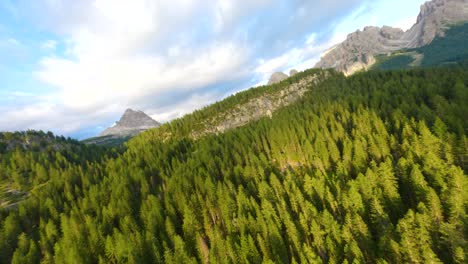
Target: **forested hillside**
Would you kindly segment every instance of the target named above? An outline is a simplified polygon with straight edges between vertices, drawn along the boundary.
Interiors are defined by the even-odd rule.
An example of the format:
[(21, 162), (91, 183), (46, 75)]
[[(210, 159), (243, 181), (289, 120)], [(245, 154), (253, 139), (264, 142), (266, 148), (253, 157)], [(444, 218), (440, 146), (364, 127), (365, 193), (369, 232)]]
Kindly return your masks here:
[(70, 166), (80, 166), (85, 167), (90, 162), (99, 161), (108, 156), (116, 156), (119, 152), (115, 149), (107, 149), (95, 146), (86, 146), (73, 139), (55, 136), (51, 132), (45, 133), (41, 131), (27, 131), (12, 133), (8, 132), (4, 133), (0, 133), (0, 209), (14, 208), (19, 202), (23, 200), (31, 194), (37, 192), (47, 183), (50, 178), (59, 178), (61, 173), (60, 170)]
[[(6, 263), (317, 263), (466, 263), (468, 259), (468, 179), (467, 142), (468, 122), (468, 72), (466, 68), (388, 71), (371, 71), (346, 78), (341, 74), (329, 71), (326, 80), (310, 85), (302, 98), (264, 118), (218, 135), (210, 134), (194, 139), (191, 133), (198, 129), (205, 129), (201, 122), (233, 104), (275, 87), (266, 87), (241, 94), (157, 129), (147, 131), (130, 141), (125, 153), (105, 152), (94, 158), (91, 153), (79, 152), (90, 159), (58, 159), (44, 167), (45, 180), (38, 181), (36, 170), (24, 170), (21, 176), (29, 182), (46, 182), (39, 190), (18, 205), (15, 210), (0, 210), (0, 261)], [(16, 150), (25, 152), (17, 157), (10, 152), (0, 154), (1, 164), (10, 168), (34, 150)], [(308, 71), (296, 78), (304, 78), (318, 71)], [(42, 164), (45, 159), (32, 159)]]

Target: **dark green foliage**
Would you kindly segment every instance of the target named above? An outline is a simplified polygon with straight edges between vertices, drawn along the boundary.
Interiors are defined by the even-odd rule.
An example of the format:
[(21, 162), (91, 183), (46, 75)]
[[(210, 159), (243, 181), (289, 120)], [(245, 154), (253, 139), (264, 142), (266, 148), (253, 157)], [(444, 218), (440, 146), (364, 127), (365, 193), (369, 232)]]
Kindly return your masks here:
[(415, 59), (412, 55), (405, 53), (402, 53), (398, 54), (394, 54), (390, 56), (385, 55), (381, 55), (377, 56), (377, 62), (373, 67), (374, 69), (387, 70), (392, 70), (405, 68), (409, 68), (411, 63), (413, 63)]
[(123, 147), (124, 144), (130, 140), (134, 136), (121, 136), (109, 135), (107, 136), (95, 137), (83, 140), (82, 143), (90, 145), (92, 144), (100, 146), (109, 147)]
[[(272, 89), (283, 87), (287, 82), (246, 92), (157, 129), (148, 131), (131, 140), (126, 151), (120, 155), (106, 155), (84, 162), (60, 157), (59, 150), (49, 163), (40, 159), (36, 161), (46, 170), (10, 170), (22, 173), (32, 181), (45, 171), (45, 183), (14, 210), (0, 211), (0, 262), (87, 263), (324, 263), (466, 263), (468, 250), (467, 235), (468, 186), (466, 157), (468, 124), (467, 116), (468, 72), (464, 69), (438, 69), (363, 73), (347, 78), (331, 71), (327, 80), (310, 87), (310, 91), (298, 102), (274, 113), (272, 118), (266, 118), (220, 135), (209, 135), (195, 140), (188, 137), (191, 131), (202, 127), (203, 121), (215, 112)], [(2, 166), (22, 168), (22, 160), (32, 151), (26, 151), (19, 156), (0, 157)], [(304, 72), (299, 78), (318, 72)]]
[(75, 140), (54, 136), (51, 132), (45, 133), (41, 131), (25, 131), (27, 132), (4, 133), (0, 133), (0, 143), (3, 147), (0, 152), (0, 208), (4, 207), (8, 208), (27, 197), (29, 191), (39, 189), (48, 182), (51, 177), (59, 174), (70, 167), (78, 166), (85, 168), (91, 162), (99, 161), (108, 155), (113, 156), (118, 155), (118, 151), (95, 146), (87, 146), (82, 144)]
[(464, 63), (468, 62), (468, 50), (467, 46), (468, 36), (468, 22), (466, 24), (455, 26), (446, 31), (445, 36), (436, 38), (431, 44), (420, 48), (417, 51), (425, 55), (422, 61), (421, 66), (430, 66), (447, 64), (456, 63)]

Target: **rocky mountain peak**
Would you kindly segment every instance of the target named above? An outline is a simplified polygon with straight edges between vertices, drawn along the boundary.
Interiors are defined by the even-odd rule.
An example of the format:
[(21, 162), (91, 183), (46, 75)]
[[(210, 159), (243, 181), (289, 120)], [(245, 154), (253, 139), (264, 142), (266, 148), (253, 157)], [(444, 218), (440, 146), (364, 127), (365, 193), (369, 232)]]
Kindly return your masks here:
[(401, 29), (386, 26), (382, 28), (376, 27), (367, 27), (362, 30), (364, 31), (359, 30), (348, 35), (347, 39), (342, 43), (334, 47), (325, 53), (320, 62), (315, 66), (321, 68), (334, 68), (345, 73), (347, 75), (351, 74), (358, 70), (364, 69), (371, 65), (375, 62), (373, 55), (391, 52), (400, 49), (405, 44), (400, 40), (404, 33)]
[(420, 13), (417, 18), (417, 22), (412, 28), (405, 32), (401, 29), (385, 26), (381, 28), (370, 26), (350, 34), (345, 41), (326, 51), (315, 67), (322, 68), (333, 68), (348, 75), (360, 70), (366, 69), (375, 63), (375, 55), (388, 53), (405, 48), (415, 48), (427, 45), (437, 36), (443, 36), (444, 32), (450, 25), (468, 21), (468, 0), (432, 0), (422, 5)]
[(114, 126), (108, 128), (101, 133), (100, 136), (116, 135), (119, 136), (130, 136), (135, 135), (145, 130), (152, 128), (159, 127), (161, 123), (159, 123), (143, 112), (134, 110), (129, 108), (125, 111), (120, 120), (116, 122)]
[(281, 82), (283, 80), (289, 77), (291, 77), (297, 74), (299, 72), (295, 69), (291, 69), (289, 73), (289, 76), (286, 74), (282, 72), (277, 72), (273, 73), (269, 80), (268, 84), (266, 85), (269, 85)]
[(280, 82), (285, 79), (289, 76), (282, 72), (276, 72), (274, 73), (273, 73), (269, 80), (268, 85), (274, 84)]
[(404, 34), (403, 38), (407, 43), (405, 48), (417, 48), (431, 43), (435, 37), (444, 35), (444, 31), (452, 24), (468, 21), (468, 1), (464, 0), (435, 0), (427, 2), (421, 6), (419, 15), (418, 15), (416, 24)]
[(160, 124), (154, 120), (142, 111), (136, 111), (130, 108), (126, 110), (121, 118), (117, 123), (118, 125), (126, 127), (130, 127), (149, 126), (154, 126)]

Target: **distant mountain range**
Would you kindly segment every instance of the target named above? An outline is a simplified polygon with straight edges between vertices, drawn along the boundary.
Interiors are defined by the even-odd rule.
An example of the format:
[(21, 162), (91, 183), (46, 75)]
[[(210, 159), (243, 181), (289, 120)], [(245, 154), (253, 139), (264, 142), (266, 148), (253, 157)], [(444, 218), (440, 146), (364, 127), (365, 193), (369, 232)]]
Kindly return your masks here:
[(369, 69), (378, 62), (377, 55), (390, 55), (395, 52), (404, 49), (410, 49), (419, 48), (428, 45), (437, 37), (444, 37), (447, 30), (452, 27), (462, 24), (468, 21), (468, 1), (464, 0), (434, 0), (421, 5), (421, 10), (416, 23), (409, 30), (405, 31), (395, 28), (385, 26), (381, 28), (377, 27), (367, 27), (362, 31), (359, 30), (353, 33), (349, 34), (346, 40), (325, 52), (321, 59), (316, 65), (317, 68), (333, 68), (344, 73), (346, 75), (350, 75), (357, 71)]

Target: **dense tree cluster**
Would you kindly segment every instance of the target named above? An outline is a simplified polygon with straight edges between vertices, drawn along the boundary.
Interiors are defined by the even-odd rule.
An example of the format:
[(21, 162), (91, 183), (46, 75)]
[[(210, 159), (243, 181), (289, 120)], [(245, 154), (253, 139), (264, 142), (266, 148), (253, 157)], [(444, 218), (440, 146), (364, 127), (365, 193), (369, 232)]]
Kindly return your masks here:
[[(15, 210), (0, 210), (0, 261), (18, 263), (318, 263), (466, 263), (468, 259), (468, 201), (467, 154), (468, 73), (465, 69), (421, 70), (361, 73), (347, 78), (340, 74), (331, 72), (327, 80), (313, 86), (300, 101), (275, 112), (271, 118), (266, 118), (220, 135), (209, 135), (194, 141), (187, 136), (210, 113), (201, 111), (154, 130), (148, 131), (130, 141), (122, 154), (101, 153), (101, 158), (79, 159), (31, 158), (28, 150), (14, 157), (14, 151), (1, 156), (2, 165), (11, 168), (2, 179), (11, 179), (16, 167), (3, 163), (17, 164), (21, 158), (43, 165), (44, 182), (39, 190), (31, 190), (28, 197)], [(28, 169), (22, 176), (36, 184), (39, 170)], [(237, 100), (235, 96), (225, 102), (221, 102), (205, 111), (231, 106)], [(297, 77), (317, 73), (311, 70)]]
[(36, 187), (46, 182), (51, 178), (60, 178), (60, 170), (65, 169), (71, 166), (80, 166), (85, 167), (87, 163), (100, 160), (108, 156), (116, 156), (122, 149), (113, 149), (111, 150), (92, 145), (88, 146), (82, 144), (76, 140), (59, 136), (54, 136), (52, 132), (33, 131), (29, 131), (12, 133), (10, 132), (0, 133), (0, 183), (9, 183), (9, 187), (24, 191), (28, 190), (32, 187)]

